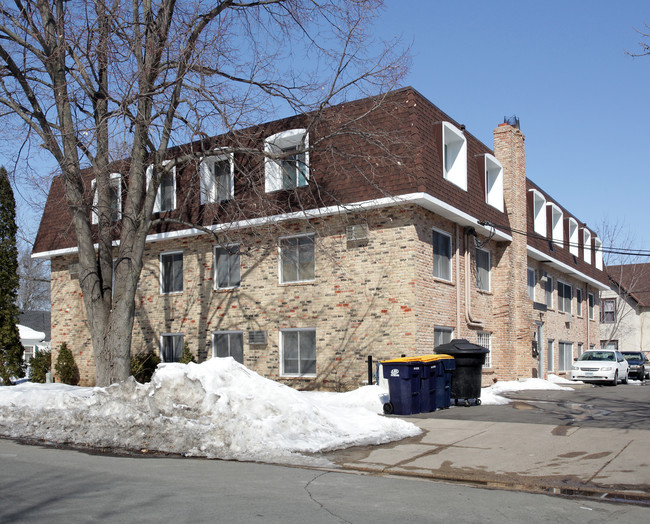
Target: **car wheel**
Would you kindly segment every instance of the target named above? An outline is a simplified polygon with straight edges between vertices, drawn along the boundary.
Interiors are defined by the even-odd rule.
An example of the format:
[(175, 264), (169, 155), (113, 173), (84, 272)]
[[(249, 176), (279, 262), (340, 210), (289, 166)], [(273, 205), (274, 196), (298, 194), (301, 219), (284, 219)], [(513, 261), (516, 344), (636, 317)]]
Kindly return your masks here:
[(609, 384), (612, 386), (617, 386), (618, 380), (618, 371), (616, 371), (614, 377), (613, 381)]
[(628, 384), (629, 380), (629, 371), (628, 371), (625, 376), (625, 378), (621, 380), (622, 384)]

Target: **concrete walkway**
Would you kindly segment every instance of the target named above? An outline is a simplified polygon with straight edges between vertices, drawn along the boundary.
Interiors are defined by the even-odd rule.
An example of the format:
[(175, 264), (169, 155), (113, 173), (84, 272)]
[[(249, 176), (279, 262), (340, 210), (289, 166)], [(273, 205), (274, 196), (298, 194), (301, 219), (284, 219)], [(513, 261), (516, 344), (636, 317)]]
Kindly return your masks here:
[(331, 453), (326, 457), (342, 468), (359, 471), (412, 476), (519, 490), (582, 495), (622, 500), (650, 502), (650, 431), (644, 430), (580, 427), (519, 423), (404, 417), (424, 430), (422, 435), (384, 446), (352, 448)]

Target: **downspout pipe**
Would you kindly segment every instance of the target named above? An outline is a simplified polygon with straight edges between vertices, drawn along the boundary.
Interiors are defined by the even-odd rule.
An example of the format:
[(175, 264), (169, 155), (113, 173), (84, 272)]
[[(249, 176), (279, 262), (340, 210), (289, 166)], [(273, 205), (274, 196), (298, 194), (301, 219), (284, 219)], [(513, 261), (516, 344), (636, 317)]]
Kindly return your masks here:
[(464, 228), (464, 251), (465, 273), (465, 280), (464, 284), (465, 288), (465, 317), (468, 327), (483, 329), (484, 327), (484, 322), (480, 320), (475, 319), (472, 314), (471, 299), (471, 259), (469, 247), (469, 240), (470, 236), (475, 236), (477, 232), (472, 228)]

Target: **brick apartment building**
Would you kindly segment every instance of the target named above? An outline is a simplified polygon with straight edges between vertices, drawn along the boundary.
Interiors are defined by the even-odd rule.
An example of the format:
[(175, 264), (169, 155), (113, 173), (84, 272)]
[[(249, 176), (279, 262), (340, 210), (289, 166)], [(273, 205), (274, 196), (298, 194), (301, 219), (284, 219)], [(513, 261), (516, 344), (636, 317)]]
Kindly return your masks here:
[[(607, 288), (600, 239), (576, 217), (526, 177), (524, 136), (517, 125), (501, 124), (494, 131), (493, 151), (410, 87), (391, 92), (378, 106), (374, 98), (333, 106), (312, 126), (301, 115), (211, 139), (210, 148), (228, 148), (176, 169), (161, 186), (155, 210), (163, 216), (177, 215), (216, 233), (216, 239), (203, 229), (164, 224), (149, 235), (136, 303), (133, 352), (154, 350), (166, 361), (177, 360), (186, 341), (199, 361), (228, 354), (260, 374), (302, 389), (350, 389), (365, 381), (367, 355), (380, 359), (433, 352), (435, 346), (452, 338), (466, 338), (492, 349), (484, 370), (484, 383), (563, 372), (580, 352), (600, 343), (598, 293)], [(34, 256), (51, 259), (52, 346), (55, 350), (64, 341), (72, 348), (84, 384), (94, 384), (94, 364), (78, 277), (75, 241), (69, 212), (63, 204), (63, 181), (54, 178), (34, 249)], [(115, 218), (118, 224), (123, 185), (124, 163), (115, 163)], [(285, 154), (280, 161), (269, 158), (268, 151)], [(92, 173), (88, 173), (87, 188), (92, 199)], [(170, 155), (197, 147), (192, 143)], [(268, 155), (252, 155), (253, 148)]]

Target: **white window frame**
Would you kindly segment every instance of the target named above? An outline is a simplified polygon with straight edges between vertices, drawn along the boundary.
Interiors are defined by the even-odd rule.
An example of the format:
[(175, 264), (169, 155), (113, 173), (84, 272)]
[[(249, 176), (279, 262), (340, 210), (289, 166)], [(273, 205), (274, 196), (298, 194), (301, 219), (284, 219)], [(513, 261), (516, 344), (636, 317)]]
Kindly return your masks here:
[[(315, 240), (313, 232), (308, 234), (303, 234), (280, 237), (278, 241), (278, 266), (279, 284), (293, 284), (310, 282), (314, 282), (316, 278), (316, 267), (315, 244)], [(312, 256), (313, 260), (313, 277), (308, 279), (300, 278), (296, 280), (286, 280), (283, 269), (283, 241), (295, 238), (303, 238), (305, 237), (311, 238), (313, 252)]]
[(577, 286), (575, 290), (576, 292), (576, 316), (581, 317), (582, 317), (583, 313), (582, 308), (583, 297), (582, 288), (578, 287)]
[[(218, 290), (235, 289), (241, 287), (241, 253), (240, 244), (234, 244), (216, 245), (213, 249), (213, 289)], [(239, 280), (237, 284), (223, 287), (219, 286), (218, 273), (218, 267), (217, 250), (222, 249), (228, 251), (234, 248), (237, 248), (237, 255), (239, 259)], [(230, 277), (230, 259), (233, 254), (229, 252), (228, 254), (229, 274)]]
[(502, 164), (491, 154), (485, 154), (485, 175), (486, 203), (502, 212), (504, 211), (504, 193), (503, 170)]
[[(182, 250), (178, 250), (174, 251), (161, 252), (159, 255), (160, 290), (160, 294), (164, 295), (179, 294), (183, 293), (184, 287), (184, 258)], [(173, 255), (177, 254), (181, 254), (181, 261), (183, 272), (182, 270), (183, 277), (181, 282), (182, 286), (181, 290), (168, 291), (164, 291), (163, 256)]]
[(306, 129), (292, 129), (286, 131), (280, 132), (266, 138), (264, 143), (265, 161), (265, 190), (267, 193), (285, 189), (292, 189), (292, 187), (285, 187), (284, 169), (280, 160), (271, 158), (276, 155), (281, 155), (283, 151), (298, 147), (299, 154), (304, 155), (304, 184), (299, 184), (295, 187), (300, 187), (308, 185), (309, 181), (309, 135)]
[(598, 270), (603, 270), (603, 260), (602, 241), (598, 237), (594, 237), (595, 253), (595, 265)]
[[(476, 285), (478, 290), (490, 292), (491, 288), (491, 256), (490, 251), (484, 249), (476, 248)], [(479, 252), (485, 254), (487, 257), (487, 267), (481, 267), (479, 264)], [(481, 281), (479, 271), (482, 269), (484, 273), (486, 273), (487, 280), (486, 284)], [(480, 283), (483, 283), (484, 287), (481, 287)]]
[(558, 346), (558, 372), (566, 372), (570, 371), (572, 366), (573, 360), (573, 343), (565, 341), (559, 341)]
[(569, 242), (569, 252), (576, 257), (579, 256), (579, 229), (577, 221), (574, 218), (570, 217), (568, 218)]
[[(159, 185), (156, 195), (156, 198), (153, 209), (153, 213), (158, 213), (172, 211), (177, 208), (177, 197), (176, 174), (176, 166), (173, 166), (169, 172), (172, 176), (173, 186), (173, 206), (169, 209), (162, 209), (162, 192), (161, 194), (162, 185)], [(147, 167), (146, 175), (147, 187), (148, 188), (153, 175), (154, 166), (152, 164)], [(166, 160), (161, 163), (163, 168), (172, 161), (170, 160)]]
[[(199, 167), (200, 179), (200, 194), (201, 204), (216, 203), (233, 199), (234, 197), (234, 154), (231, 152), (202, 157)], [(228, 162), (230, 169), (230, 187), (227, 195), (220, 194), (220, 190), (214, 171), (214, 165), (221, 162)]]
[(241, 337), (242, 347), (242, 363), (243, 365), (244, 345), (244, 332), (240, 330), (225, 330), (223, 331), (216, 331), (212, 332), (212, 358), (224, 358), (222, 357), (218, 357), (217, 352), (217, 346), (216, 342), (217, 336), (222, 335), (228, 335), (228, 356), (232, 357), (231, 344), (231, 336), (237, 335)]
[[(179, 362), (182, 355), (183, 348), (184, 344), (184, 333), (173, 333), (162, 333), (160, 336), (160, 356), (161, 362), (165, 363), (172, 362)], [(164, 344), (163, 340), (167, 338), (171, 338), (172, 337), (181, 337), (181, 351), (179, 356), (179, 360), (167, 361), (164, 358), (164, 353), (163, 348)]]
[[(454, 339), (454, 328), (445, 326), (440, 326), (436, 325), (434, 328), (434, 349), (440, 345), (448, 342)], [(436, 344), (436, 339), (439, 333), (445, 340), (439, 343), (441, 344)], [(442, 334), (448, 335), (446, 336)]]
[(583, 354), (584, 350), (584, 344), (581, 342), (580, 341), (577, 345), (578, 354), (576, 355), (579, 357)]
[(443, 153), (442, 157), (443, 165), (443, 177), (447, 180), (464, 190), (467, 191), (467, 139), (462, 131), (449, 122), (442, 122), (442, 143)]
[(591, 242), (592, 234), (587, 228), (583, 228), (583, 258), (586, 263), (591, 264), (591, 253), (592, 251), (591, 246)]
[[(527, 270), (527, 290), (529, 298), (533, 301), (535, 301), (536, 276), (536, 272), (534, 268), (528, 267)], [(531, 287), (531, 273), (532, 275), (533, 284)]]
[(479, 331), (477, 334), (477, 344), (486, 348), (491, 351), (485, 355), (485, 361), (483, 367), (486, 368), (492, 368), (491, 348), (491, 332)]
[(560, 247), (564, 247), (564, 226), (563, 213), (560, 207), (555, 204), (551, 202), (546, 205), (550, 209), (551, 217), (551, 234), (553, 243)]
[(548, 339), (547, 342), (546, 352), (547, 366), (547, 372), (554, 372), (554, 339)]
[[(433, 227), (432, 232), (433, 264), (433, 276), (435, 278), (449, 282), (453, 281), (452, 263), (453, 253), (453, 244), (451, 235)], [(436, 248), (435, 235), (438, 234), (444, 237), (448, 240), (449, 250), (449, 257), (439, 253), (436, 253)], [(445, 265), (449, 278), (443, 275), (436, 274), (436, 260), (439, 259), (442, 263), (446, 258), (447, 262)]]
[[(121, 180), (121, 173), (111, 173), (109, 184), (117, 188), (117, 217), (111, 221), (117, 221), (121, 219), (122, 207), (122, 196), (121, 191), (122, 187)], [(98, 219), (99, 215), (97, 211), (98, 207), (98, 195), (96, 189), (96, 178), (92, 182), (92, 189), (94, 193), (93, 198), (93, 209), (91, 215), (91, 223), (94, 225), (98, 224)]]
[[(280, 374), (284, 377), (317, 377), (317, 364), (318, 360), (316, 332), (316, 328), (291, 328), (289, 329), (281, 329), (279, 333), (280, 341)], [(312, 373), (304, 373), (299, 370), (297, 373), (293, 373), (285, 371), (285, 361), (284, 357), (285, 349), (285, 339), (286, 333), (297, 332), (299, 333), (314, 332), (314, 367), (315, 371)], [(301, 348), (299, 345), (299, 357), (301, 353)], [(299, 368), (302, 360), (299, 358)]]
[(589, 313), (588, 311), (589, 316), (589, 320), (595, 320), (595, 295), (592, 293), (588, 293), (588, 303)]
[(553, 277), (547, 274), (546, 276), (545, 289), (545, 302), (548, 309), (553, 309), (554, 304), (553, 303), (553, 296), (554, 292)]
[[(608, 298), (600, 298), (601, 314), (601, 323), (606, 324), (611, 324), (616, 322), (617, 310), (616, 312), (617, 306), (617, 299), (612, 297)], [(607, 321), (606, 317), (607, 312), (612, 314), (612, 319)], [(610, 310), (606, 310), (606, 304), (613, 304), (613, 308)]]
[(546, 237), (547, 233), (546, 220), (547, 222), (546, 209), (546, 199), (537, 189), (531, 189), (529, 190), (533, 195), (533, 221), (534, 231), (541, 236)]
[[(573, 286), (562, 281), (558, 280), (558, 311), (564, 313), (572, 314)], [(569, 294), (567, 299), (566, 293), (567, 289)], [(560, 291), (561, 287), (563, 291)], [(568, 309), (566, 308), (568, 303)]]

